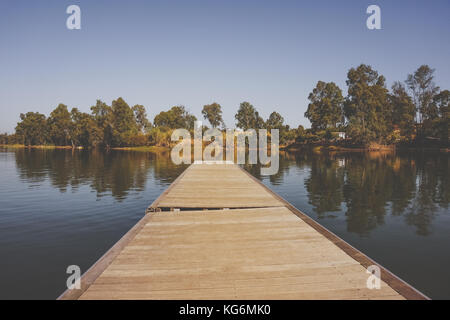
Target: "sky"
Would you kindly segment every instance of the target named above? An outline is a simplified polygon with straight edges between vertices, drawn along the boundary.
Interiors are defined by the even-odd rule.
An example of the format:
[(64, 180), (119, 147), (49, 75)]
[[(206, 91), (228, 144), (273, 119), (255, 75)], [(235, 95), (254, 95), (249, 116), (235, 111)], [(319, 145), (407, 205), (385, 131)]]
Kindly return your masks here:
[[(150, 120), (158, 113), (175, 105), (183, 105), (200, 119), (202, 106), (216, 101), (222, 105), (224, 119), (228, 127), (235, 127), (234, 115), (242, 101), (251, 102), (265, 119), (273, 111), (279, 112), (290, 126), (311, 126), (303, 115), (308, 105), (308, 95), (319, 80), (336, 83), (346, 95), (347, 89), (345, 82), (348, 70), (362, 63), (368, 64), (386, 77), (388, 88), (395, 81), (403, 81), (423, 63), (435, 68), (435, 83), (443, 89), (450, 89), (450, 0), (412, 1), (317, 0), (313, 1), (187, 0), (172, 1), (62, 0), (1, 0), (0, 5), (0, 131), (12, 133), (21, 113), (32, 111), (48, 114), (60, 103), (88, 112), (98, 98), (110, 104), (112, 100), (122, 96), (129, 105), (141, 104), (146, 107)], [(366, 27), (367, 7), (374, 4), (381, 8), (381, 30), (370, 30)], [(66, 8), (74, 3), (81, 8), (81, 30), (68, 30)]]

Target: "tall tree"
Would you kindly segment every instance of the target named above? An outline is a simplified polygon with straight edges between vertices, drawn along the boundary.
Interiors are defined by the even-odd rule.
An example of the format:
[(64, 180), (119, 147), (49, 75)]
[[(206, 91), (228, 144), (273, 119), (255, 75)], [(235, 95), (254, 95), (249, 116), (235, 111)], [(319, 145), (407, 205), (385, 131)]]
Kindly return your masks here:
[(196, 117), (188, 112), (184, 106), (173, 106), (170, 110), (161, 112), (155, 116), (154, 121), (154, 125), (160, 127), (165, 127), (173, 129), (185, 128), (190, 130), (194, 128), (194, 124), (197, 119)]
[(138, 130), (141, 132), (146, 132), (151, 128), (151, 124), (147, 117), (146, 108), (142, 105), (136, 105), (132, 107), (132, 109), (134, 113), (136, 124), (137, 122)]
[(244, 130), (253, 129), (259, 129), (264, 127), (264, 121), (256, 110), (253, 105), (248, 102), (242, 102), (234, 118), (237, 120), (236, 126)]
[(432, 102), (434, 97), (439, 91), (439, 87), (436, 86), (433, 80), (434, 78), (434, 69), (432, 69), (427, 65), (422, 65), (412, 74), (409, 74), (405, 82), (412, 93), (414, 103), (416, 107), (417, 117), (417, 122), (421, 123), (425, 120), (429, 119), (431, 120), (437, 117), (436, 110), (434, 110)]
[(73, 140), (76, 145), (80, 145), (84, 147), (96, 147), (102, 143), (103, 139), (103, 130), (97, 124), (93, 116), (87, 113), (81, 112), (76, 108), (71, 109), (71, 115), (73, 123)]
[(268, 130), (275, 129), (279, 130), (279, 142), (282, 144), (295, 140), (296, 137), (298, 133), (296, 129), (292, 130), (291, 131), (289, 125), (284, 124), (284, 118), (277, 112), (272, 112), (269, 117), (266, 121), (264, 127)]
[(192, 114), (188, 112), (187, 111), (184, 117), (185, 127), (186, 128), (189, 130), (193, 130), (195, 126), (195, 122), (197, 121), (197, 118)]
[(280, 130), (284, 129), (285, 125), (284, 124), (284, 118), (277, 112), (272, 112), (266, 122), (266, 129), (270, 130), (271, 129), (276, 129)]
[(388, 96), (391, 104), (392, 114), (392, 123), (398, 127), (402, 135), (410, 135), (414, 132), (415, 118), (415, 106), (411, 98), (408, 94), (405, 88), (402, 83), (397, 81), (392, 86), (392, 93)]
[(26, 145), (44, 145), (47, 141), (47, 121), (45, 115), (35, 112), (28, 112), (25, 114), (21, 113), (20, 116), (21, 121), (17, 125), (15, 129), (16, 133), (22, 143)]
[(102, 142), (107, 149), (112, 145), (113, 131), (112, 126), (113, 128), (113, 119), (112, 108), (105, 103), (100, 100), (97, 100), (96, 105), (91, 107), (91, 111), (93, 116), (94, 121), (95, 121), (97, 126), (101, 131)]
[(137, 134), (138, 130), (133, 111), (125, 101), (120, 97), (112, 102), (112, 106), (113, 140), (114, 144), (118, 146), (125, 146), (129, 141), (131, 137)]
[(48, 119), (48, 123), (49, 133), (51, 139), (55, 145), (63, 146), (70, 144), (74, 147), (74, 142), (72, 134), (73, 129), (73, 125), (70, 112), (68, 110), (67, 106), (63, 104), (59, 104), (51, 113)]
[(6, 132), (2, 134), (0, 134), (0, 145), (7, 144), (8, 144), (8, 135)]
[(317, 85), (310, 94), (308, 98), (311, 102), (308, 106), (308, 108), (304, 115), (310, 120), (313, 130), (324, 130), (328, 128), (335, 128), (344, 122), (343, 109), (344, 98), (343, 98), (341, 89), (333, 82), (326, 83), (322, 81), (318, 81)]
[(433, 97), (433, 108), (436, 109), (439, 116), (438, 118), (434, 120), (433, 126), (435, 135), (439, 136), (443, 142), (448, 144), (450, 132), (450, 90), (443, 90), (438, 94)]
[(265, 123), (264, 119), (260, 116), (258, 111), (256, 111), (255, 114), (255, 121), (254, 128), (257, 129), (263, 129), (265, 127)]
[(374, 141), (382, 141), (387, 134), (391, 123), (390, 118), (390, 104), (388, 103), (387, 96), (388, 91), (385, 87), (385, 80), (384, 76), (380, 75), (368, 65), (362, 64), (356, 68), (351, 68), (348, 73), (346, 83), (348, 86), (348, 95), (345, 100), (344, 105), (344, 115), (349, 119), (348, 130), (348, 134), (356, 142), (364, 144)]
[(444, 119), (450, 120), (450, 91), (448, 90), (443, 90), (438, 94), (433, 97), (433, 104), (437, 111), (440, 117)]
[(213, 128), (216, 128), (220, 126), (225, 126), (222, 116), (222, 112), (221, 105), (217, 103), (213, 103), (208, 105), (204, 105), (202, 110), (202, 114), (205, 119), (209, 121), (209, 122)]

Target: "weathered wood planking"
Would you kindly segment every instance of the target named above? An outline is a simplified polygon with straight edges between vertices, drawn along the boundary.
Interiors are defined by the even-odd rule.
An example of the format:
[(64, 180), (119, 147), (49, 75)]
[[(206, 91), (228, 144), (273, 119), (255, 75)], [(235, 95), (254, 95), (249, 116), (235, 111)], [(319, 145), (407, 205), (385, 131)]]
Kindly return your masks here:
[(248, 178), (244, 172), (235, 164), (194, 164), (187, 168), (181, 180), (177, 181), (169, 191), (151, 205), (154, 208), (237, 208), (268, 207), (283, 206), (282, 202), (271, 195), (264, 187)]
[(368, 276), (365, 268), (284, 207), (271, 208), (173, 212), (153, 212), (144, 227), (81, 297), (81, 299), (259, 299), (355, 299), (388, 298), (404, 298), (383, 282), (380, 290), (370, 290), (365, 286)]
[(366, 284), (369, 275), (366, 270), (368, 266), (376, 263), (335, 235), (295, 208), (236, 165), (195, 165), (190, 166), (151, 206), (153, 211), (157, 211), (161, 208), (240, 208), (229, 210), (194, 210), (173, 212), (150, 212), (93, 266), (82, 278), (82, 290), (67, 290), (59, 299), (293, 299), (424, 299), (428, 298), (381, 267), (381, 289), (368, 289)]

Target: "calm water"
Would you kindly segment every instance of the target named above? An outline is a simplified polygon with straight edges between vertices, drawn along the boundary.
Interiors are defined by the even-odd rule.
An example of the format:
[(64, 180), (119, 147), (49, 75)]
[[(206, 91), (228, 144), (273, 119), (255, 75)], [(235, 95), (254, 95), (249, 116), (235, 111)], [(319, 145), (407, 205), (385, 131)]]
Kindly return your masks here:
[[(145, 208), (186, 168), (172, 165), (167, 153), (113, 152), (99, 152), (60, 150), (0, 150), (0, 298), (55, 298), (64, 291), (67, 265), (77, 264), (85, 271), (143, 216)], [(295, 206), (432, 298), (450, 298), (450, 212), (449, 208), (450, 190), (449, 156), (444, 154), (418, 153), (391, 154), (371, 153), (320, 155), (309, 153), (281, 154), (279, 175), (260, 178), (258, 166), (245, 168)]]

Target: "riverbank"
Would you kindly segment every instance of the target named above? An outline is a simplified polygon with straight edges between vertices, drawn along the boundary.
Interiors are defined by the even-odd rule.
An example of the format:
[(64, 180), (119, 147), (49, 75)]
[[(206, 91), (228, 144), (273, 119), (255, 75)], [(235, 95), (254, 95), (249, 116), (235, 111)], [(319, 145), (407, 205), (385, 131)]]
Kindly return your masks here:
[[(71, 146), (64, 146), (44, 145), (40, 145), (26, 146), (22, 144), (0, 144), (0, 147), (9, 148), (17, 148), (36, 149), (73, 149), (73, 147)], [(83, 147), (79, 146), (81, 147), (75, 147), (75, 149), (83, 149)]]
[(371, 144), (367, 146), (350, 146), (319, 144), (294, 144), (296, 143), (284, 147), (280, 147), (280, 150), (294, 152), (298, 151), (311, 150), (314, 152), (353, 152), (388, 151), (402, 150), (417, 151), (427, 151), (448, 153), (450, 152), (450, 148), (446, 147), (433, 146), (429, 147), (425, 147), (421, 145), (387, 145)]
[[(311, 150), (314, 152), (360, 152), (383, 151), (408, 150), (409, 151), (434, 152), (438, 151), (445, 153), (450, 153), (450, 148), (414, 146), (390, 145), (383, 145), (373, 144), (366, 147), (358, 146), (351, 147), (347, 146), (347, 147), (336, 145), (303, 144), (293, 144), (285, 146), (280, 146), (280, 150), (283, 151), (295, 152), (300, 151)], [(6, 144), (0, 144), (0, 147), (5, 148), (41, 149), (46, 149), (50, 150), (55, 149), (73, 149), (82, 150), (87, 148), (80, 146), (74, 148), (71, 146), (36, 145), (30, 146), (26, 146), (22, 144), (14, 144), (10, 145)], [(140, 152), (159, 152), (170, 151), (172, 147), (164, 146), (140, 146), (136, 147), (117, 147), (109, 148), (109, 150), (135, 151)]]
[[(40, 145), (26, 146), (22, 144), (14, 144), (10, 145), (6, 144), (0, 144), (0, 147), (6, 148), (27, 149), (50, 149), (48, 150), (57, 149), (75, 149), (79, 150), (88, 149), (81, 146), (78, 146), (74, 148), (71, 146), (62, 146), (44, 145)], [(111, 150), (116, 150), (137, 151), (151, 152), (160, 151), (166, 151), (171, 149), (169, 147), (151, 146), (141, 146), (137, 147), (118, 147), (108, 148)]]
[(389, 145), (371, 144), (367, 146), (358, 146), (356, 145), (348, 146), (332, 144), (325, 144), (321, 143), (313, 144), (299, 144), (295, 143), (280, 149), (287, 151), (299, 151), (307, 149), (310, 149), (316, 152), (324, 151), (337, 152), (335, 151), (350, 152), (375, 151), (391, 151), (395, 150), (395, 145)]

